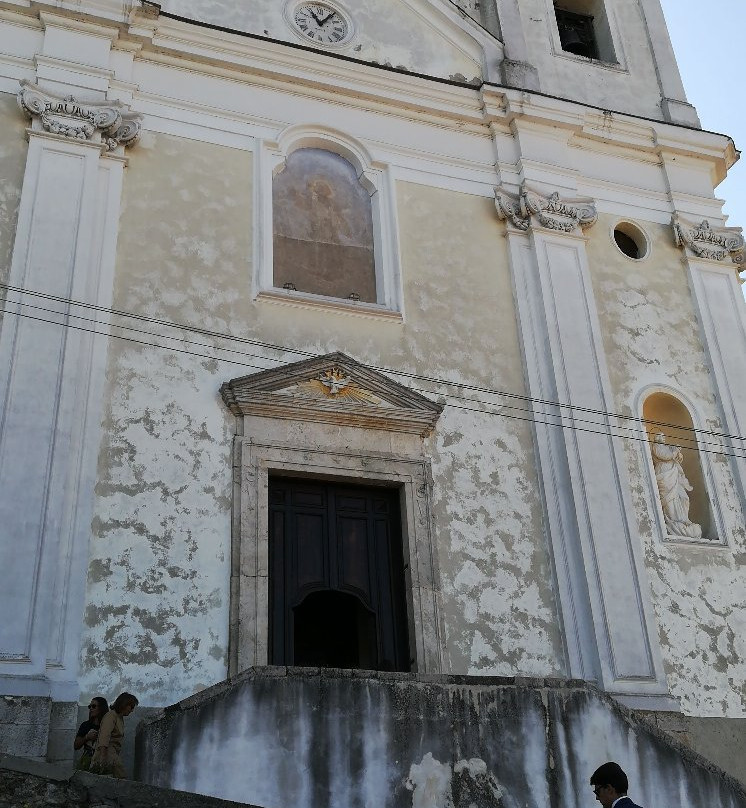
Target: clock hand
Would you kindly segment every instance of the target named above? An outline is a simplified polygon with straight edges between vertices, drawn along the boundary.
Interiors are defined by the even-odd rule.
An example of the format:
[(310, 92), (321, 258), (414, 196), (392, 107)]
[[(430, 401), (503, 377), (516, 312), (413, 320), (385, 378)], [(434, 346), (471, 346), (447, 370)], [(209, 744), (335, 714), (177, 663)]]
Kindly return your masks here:
[(323, 20), (324, 21), (319, 21), (319, 24), (322, 26), (326, 24), (329, 20), (330, 19), (335, 16), (335, 12), (332, 12), (326, 16)]
[(320, 26), (323, 24), (319, 17), (314, 13), (313, 9), (309, 7), (309, 9), (308, 7), (309, 12), (317, 24)]

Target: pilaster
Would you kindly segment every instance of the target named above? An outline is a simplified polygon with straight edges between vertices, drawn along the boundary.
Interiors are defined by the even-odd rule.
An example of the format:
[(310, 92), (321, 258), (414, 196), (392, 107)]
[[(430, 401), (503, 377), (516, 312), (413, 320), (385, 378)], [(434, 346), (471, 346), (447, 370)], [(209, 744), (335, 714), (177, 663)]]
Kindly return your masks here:
[(740, 229), (712, 226), (707, 220), (695, 224), (675, 215), (672, 224), (675, 241), (682, 250), (715, 389), (715, 396), (720, 405), (723, 422), (724, 441), (728, 448), (741, 500), (742, 511), (746, 514), (746, 403), (746, 357), (742, 349), (746, 341), (746, 305), (739, 280), (739, 273), (746, 269), (744, 239)]
[[(594, 203), (587, 199), (562, 199), (557, 192), (546, 196), (524, 186), (517, 197), (498, 189), (496, 196), (498, 213), (508, 224), (512, 276), (528, 388), (533, 401), (538, 456), (547, 512), (547, 527), (554, 559), (570, 675), (597, 683), (632, 706), (650, 705), (652, 709), (673, 705), (668, 693), (630, 496), (622, 445), (618, 435), (598, 316), (591, 285), (583, 231), (597, 221)], [(588, 428), (588, 410), (594, 411), (596, 426)]]
[[(51, 697), (56, 701), (76, 701), (79, 643), (98, 445), (101, 394), (105, 375), (106, 340), (91, 331), (107, 332), (107, 317), (93, 309), (83, 312), (69, 301), (110, 307), (125, 147), (137, 141), (141, 120), (119, 102), (83, 101), (49, 92), (23, 81), (18, 104), (30, 120), (28, 153), (0, 341), (0, 522), (14, 552), (5, 554), (0, 571), (0, 613), (14, 616), (0, 626), (0, 693)], [(94, 320), (83, 323), (75, 314)]]
[(518, 0), (494, 0), (496, 6), (502, 40), (505, 50), (504, 58), (501, 68), (503, 82), (508, 86), (521, 89), (538, 91), (541, 89), (538, 71), (534, 65), (529, 62), (527, 45), (519, 8)]

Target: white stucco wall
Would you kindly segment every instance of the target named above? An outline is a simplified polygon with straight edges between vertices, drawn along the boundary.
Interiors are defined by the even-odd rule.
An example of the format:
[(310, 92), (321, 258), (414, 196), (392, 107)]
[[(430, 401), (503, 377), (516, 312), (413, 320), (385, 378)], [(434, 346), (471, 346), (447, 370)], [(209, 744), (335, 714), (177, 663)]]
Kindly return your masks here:
[[(503, 415), (483, 414), (447, 407), (429, 444), (433, 453), (434, 517), (440, 553), (449, 672), (506, 675), (518, 669), (525, 674), (564, 673), (558, 617), (551, 581), (551, 572), (544, 535), (530, 424), (504, 415), (521, 415), (506, 407)], [(405, 184), (399, 189), (405, 293), (413, 321), (408, 328), (418, 338), (410, 344), (417, 365), (438, 378), (456, 378), (468, 384), (521, 393), (524, 387), (503, 225), (496, 218), (492, 200)], [(480, 408), (468, 401), (469, 394), (456, 405)]]
[[(681, 261), (665, 223), (678, 203), (716, 221), (719, 209), (710, 188), (720, 145), (683, 130), (665, 148), (678, 172), (663, 173), (654, 126), (616, 115), (603, 124), (544, 96), (492, 96), (485, 112), (478, 91), (417, 79), (391, 89), (380, 82), (381, 70), (356, 67), (355, 85), (322, 94), (285, 47), (263, 44), (262, 59), (277, 57), (272, 78), (256, 66), (255, 40), (230, 40), (231, 53), (217, 35), (189, 29), (194, 42), (183, 42), (176, 22), (153, 46), (113, 29), (91, 31), (74, 19), (75, 36), (24, 11), (4, 28), (6, 87), (17, 87), (17, 64), (30, 76), (42, 36), (49, 53), (70, 59), (78, 42), (93, 40), (74, 92), (83, 98), (100, 91), (108, 67), (117, 67), (111, 95), (133, 93), (132, 106), (145, 112), (145, 135), (127, 155), (113, 302), (115, 308), (319, 354), (341, 349), (363, 363), (520, 394), (525, 392), (503, 225), (496, 217), (491, 190), (499, 178), (514, 190), (524, 178), (570, 195), (585, 180), (604, 210), (647, 210), (654, 248), (649, 261), (630, 265), (610, 242), (608, 216), (588, 231), (588, 254), (613, 391), (619, 408), (633, 410), (638, 389), (663, 379), (687, 392), (707, 428), (722, 429)], [(306, 355), (219, 341), (220, 351), (196, 344), (213, 338), (116, 317), (113, 328), (119, 336), (156, 341), (155, 336), (120, 330), (123, 325), (176, 337), (167, 350), (111, 339), (88, 574), (80, 683), (85, 697), (127, 686), (150, 705), (172, 701), (225, 677), (228, 629), (231, 494), (230, 449), (234, 426), (217, 392), (222, 382), (260, 367), (276, 367)], [(448, 401), (437, 431), (426, 443), (434, 471), (433, 516), (440, 563), (446, 668), (455, 673), (566, 675), (530, 425), (503, 415), (461, 410), (472, 405), (438, 383), (398, 379)], [(348, 311), (251, 299), (255, 239), (253, 156), (293, 124), (327, 127), (361, 144), (395, 189), (387, 203), (397, 213), (404, 318), (355, 316)], [(727, 546), (698, 549), (663, 545), (654, 531), (653, 500), (639, 445), (627, 446), (627, 460), (669, 683), (688, 712), (743, 715), (743, 605), (738, 598), (745, 532), (727, 461), (715, 459), (716, 483), (724, 506)], [(616, 99), (648, 109), (657, 93), (644, 52), (628, 74), (548, 54), (539, 0), (532, 0), (537, 19), (532, 42), (542, 48), (543, 69), (581, 100)], [(0, 251), (10, 244), (25, 149), (22, 122), (9, 94), (0, 107), (7, 144), (0, 145), (4, 181), (0, 181)], [(468, 76), (475, 59), (433, 33), (414, 40), (407, 32), (403, 64)], [(408, 31), (403, 4), (385, 5), (366, 5), (371, 48), (358, 56), (398, 64), (392, 29)], [(225, 25), (238, 26), (244, 5), (175, 3), (164, 6), (181, 14), (226, 12)], [(188, 64), (163, 51), (183, 46), (199, 51)], [(280, 25), (276, 4), (261, 2), (254, 9)], [(229, 75), (224, 64), (237, 53), (247, 61)], [(64, 88), (70, 79), (55, 61), (53, 75)], [(521, 126), (502, 120), (504, 102)], [(100, 43), (117, 42), (112, 59)], [(552, 126), (554, 112), (568, 128)]]
[[(118, 684), (139, 693), (144, 703), (161, 703), (224, 678), (226, 674), (229, 585), (231, 482), (230, 450), (233, 419), (220, 402), (218, 387), (235, 366), (112, 338), (109, 351), (105, 413), (91, 545), (82, 655), (82, 688), (87, 692), (113, 692)], [(144, 138), (126, 174), (114, 296), (114, 308), (221, 331), (241, 332), (247, 313), (245, 291), (250, 271), (251, 162), (246, 153), (152, 134)], [(159, 340), (115, 328), (114, 332), (154, 342)], [(203, 353), (178, 337), (173, 346)], [(148, 325), (119, 319), (114, 322), (148, 330)]]
[[(404, 183), (398, 189), (406, 319), (400, 323), (250, 301), (248, 292), (251, 188), (248, 154), (162, 135), (147, 137), (130, 163), (126, 179), (114, 307), (320, 353), (341, 349), (363, 363), (514, 391), (522, 389), (522, 375), (504, 240), (491, 200)], [(83, 690), (93, 694), (117, 680), (153, 705), (171, 701), (225, 677), (231, 504), (230, 452), (233, 424), (217, 394), (221, 383), (252, 369), (112, 340), (110, 349), (104, 430), (91, 549), (83, 654)], [(528, 423), (446, 407), (435, 434), (426, 444), (433, 463), (435, 532), (442, 576), (446, 669), (458, 673), (522, 674), (563, 673), (562, 651)], [(300, 357), (264, 351), (268, 367)], [(435, 395), (440, 386), (408, 382)]]

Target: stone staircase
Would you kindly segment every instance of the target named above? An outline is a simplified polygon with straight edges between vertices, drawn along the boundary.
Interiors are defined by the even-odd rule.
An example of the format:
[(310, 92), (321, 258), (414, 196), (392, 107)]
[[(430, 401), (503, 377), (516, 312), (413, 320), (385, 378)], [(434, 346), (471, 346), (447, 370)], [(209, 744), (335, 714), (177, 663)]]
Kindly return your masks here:
[(589, 784), (590, 773), (605, 760), (617, 760), (630, 775), (630, 795), (640, 804), (654, 808), (678, 802), (710, 808), (746, 808), (746, 792), (740, 783), (645, 719), (584, 682), (546, 679), (440, 676), (326, 669), (256, 668), (163, 710), (137, 728), (136, 769), (138, 778), (150, 784), (234, 800), (249, 800), (267, 808), (570, 808), (591, 808), (595, 803)]

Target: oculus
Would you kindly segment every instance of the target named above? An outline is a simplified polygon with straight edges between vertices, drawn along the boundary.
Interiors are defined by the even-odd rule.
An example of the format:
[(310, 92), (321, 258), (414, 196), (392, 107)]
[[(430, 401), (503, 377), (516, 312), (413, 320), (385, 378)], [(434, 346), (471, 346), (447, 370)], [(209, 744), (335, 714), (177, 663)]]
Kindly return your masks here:
[(340, 45), (349, 40), (352, 30), (350, 22), (342, 11), (325, 3), (316, 3), (302, 2), (289, 9), (289, 19), (294, 29), (305, 39), (316, 44), (327, 45)]
[(636, 260), (640, 260), (648, 256), (649, 250), (649, 245), (648, 240), (642, 230), (638, 227), (630, 222), (623, 221), (616, 224), (613, 230), (613, 239), (618, 249), (629, 258)]

